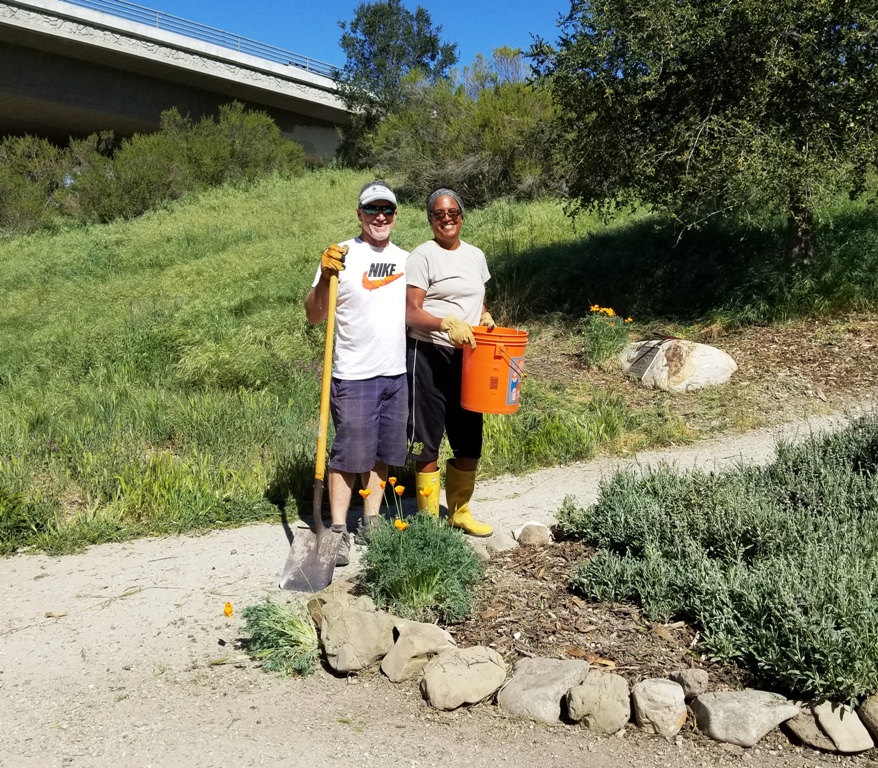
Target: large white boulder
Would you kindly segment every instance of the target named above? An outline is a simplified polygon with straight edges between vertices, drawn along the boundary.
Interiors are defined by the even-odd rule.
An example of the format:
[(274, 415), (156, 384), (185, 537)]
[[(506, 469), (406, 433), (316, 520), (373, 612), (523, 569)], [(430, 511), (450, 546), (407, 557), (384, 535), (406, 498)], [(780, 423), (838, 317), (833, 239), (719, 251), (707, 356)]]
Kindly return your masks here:
[(625, 373), (639, 380), (644, 387), (684, 393), (726, 383), (737, 369), (737, 363), (725, 352), (712, 346), (680, 339), (665, 339), (635, 343), (625, 348), (619, 358)]

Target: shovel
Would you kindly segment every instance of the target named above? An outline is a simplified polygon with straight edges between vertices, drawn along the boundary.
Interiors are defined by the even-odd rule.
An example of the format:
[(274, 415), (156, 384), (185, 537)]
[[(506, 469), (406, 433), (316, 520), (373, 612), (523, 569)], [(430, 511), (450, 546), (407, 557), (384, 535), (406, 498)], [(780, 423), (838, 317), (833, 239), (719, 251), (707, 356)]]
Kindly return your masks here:
[(311, 529), (300, 527), (296, 528), (279, 585), (281, 589), (304, 592), (316, 592), (326, 588), (332, 580), (341, 537), (324, 525), (321, 511), (324, 485), (331, 376), (332, 372), (332, 353), (338, 283), (338, 277), (336, 273), (330, 277), (326, 333), (320, 403), (318, 437), (317, 441), (313, 498), (313, 523)]

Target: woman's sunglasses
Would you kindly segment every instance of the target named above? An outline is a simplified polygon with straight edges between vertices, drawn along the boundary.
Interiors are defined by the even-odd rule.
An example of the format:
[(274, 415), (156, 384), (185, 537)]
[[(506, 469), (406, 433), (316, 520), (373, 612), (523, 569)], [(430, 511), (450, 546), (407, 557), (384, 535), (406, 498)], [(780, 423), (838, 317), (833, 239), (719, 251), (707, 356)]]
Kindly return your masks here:
[(450, 209), (446, 210), (435, 210), (428, 213), (432, 219), (442, 220), (447, 217), (453, 221), (455, 221), (460, 217), (462, 213), (460, 209)]

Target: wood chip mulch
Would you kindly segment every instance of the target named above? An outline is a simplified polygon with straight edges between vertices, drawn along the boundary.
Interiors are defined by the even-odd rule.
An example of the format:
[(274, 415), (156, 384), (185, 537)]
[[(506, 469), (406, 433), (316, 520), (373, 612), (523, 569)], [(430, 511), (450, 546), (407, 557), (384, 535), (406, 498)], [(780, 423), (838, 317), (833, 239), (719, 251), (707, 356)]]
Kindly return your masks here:
[(747, 674), (741, 670), (712, 664), (698, 654), (698, 632), (683, 622), (664, 624), (650, 622), (636, 606), (604, 604), (586, 599), (569, 588), (570, 577), (577, 566), (592, 553), (582, 542), (562, 541), (541, 547), (524, 547), (494, 555), (486, 565), (486, 577), (476, 598), (469, 620), (447, 628), (454, 635), (459, 646), (483, 645), (494, 648), (511, 664), (521, 657), (542, 657), (586, 660), (594, 667), (620, 674), (632, 683), (651, 677), (665, 677), (672, 671), (692, 667), (706, 668), (710, 675), (712, 689), (738, 688), (747, 684)]

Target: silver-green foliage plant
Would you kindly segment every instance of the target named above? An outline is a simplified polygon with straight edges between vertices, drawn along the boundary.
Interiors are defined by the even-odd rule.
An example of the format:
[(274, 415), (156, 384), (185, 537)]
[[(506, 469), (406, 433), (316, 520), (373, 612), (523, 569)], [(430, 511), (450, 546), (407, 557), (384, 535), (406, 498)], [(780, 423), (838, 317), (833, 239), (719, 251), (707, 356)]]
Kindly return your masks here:
[(443, 521), (424, 514), (419, 514), (405, 521), (409, 524), (402, 530), (385, 521), (372, 535), (363, 560), (363, 581), (369, 594), (378, 606), (404, 618), (420, 621), (439, 621), (451, 623), (465, 619), (469, 614), (475, 590), (483, 572), (475, 553), (462, 534)]
[(251, 657), (261, 662), (264, 669), (284, 676), (292, 674), (308, 675), (316, 669), (319, 658), (319, 642), (316, 628), (304, 604), (300, 602), (281, 605), (266, 597), (262, 602), (246, 607), (242, 613), (245, 620), (244, 632), (248, 637), (246, 648)]
[(717, 661), (737, 661), (749, 666), (761, 681), (797, 695), (852, 700), (878, 691), (878, 415), (873, 414), (834, 434), (779, 445), (777, 458), (770, 466), (715, 473), (700, 471), (680, 473), (665, 465), (640, 475), (629, 470), (604, 481), (598, 503), (584, 510), (566, 501), (558, 522), (569, 535), (589, 540), (599, 548), (597, 554), (578, 568), (572, 580), (575, 587), (598, 600), (639, 602), (652, 619), (664, 621), (674, 617), (700, 624), (705, 651)]

